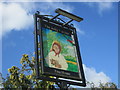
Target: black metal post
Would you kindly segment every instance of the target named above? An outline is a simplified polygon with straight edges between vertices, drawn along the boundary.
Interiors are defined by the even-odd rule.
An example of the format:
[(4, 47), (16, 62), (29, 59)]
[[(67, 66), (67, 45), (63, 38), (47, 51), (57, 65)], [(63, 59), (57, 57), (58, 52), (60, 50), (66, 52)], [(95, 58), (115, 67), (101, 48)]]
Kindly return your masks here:
[(60, 89), (61, 90), (68, 90), (68, 87), (66, 82), (58, 82), (56, 83)]
[[(35, 69), (36, 68), (36, 74), (37, 74), (37, 76), (39, 76), (39, 54), (38, 54), (38, 35), (37, 34), (38, 33), (38, 29), (37, 29), (37, 13), (34, 14), (34, 33), (35, 35), (34, 35), (34, 43), (35, 43), (35, 61), (36, 61)], [(38, 78), (38, 77), (37, 77)]]
[(68, 86), (67, 82), (63, 81), (59, 82), (58, 80), (59, 80), (57, 76), (56, 78), (57, 82), (56, 83), (60, 89), (61, 90), (68, 90), (68, 87), (71, 85), (69, 84)]

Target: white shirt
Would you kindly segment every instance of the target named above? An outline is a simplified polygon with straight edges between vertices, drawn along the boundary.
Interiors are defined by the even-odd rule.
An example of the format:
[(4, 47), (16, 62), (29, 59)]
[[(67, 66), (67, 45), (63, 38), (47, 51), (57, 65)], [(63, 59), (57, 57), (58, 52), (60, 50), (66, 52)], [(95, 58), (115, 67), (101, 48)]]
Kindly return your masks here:
[[(61, 54), (57, 55), (56, 56), (54, 51), (53, 51), (49, 53), (46, 59), (46, 63), (50, 66), (49, 67), (57, 68), (60, 69), (67, 70), (68, 66), (68, 65), (63, 55)], [(51, 64), (51, 60), (50, 62), (51, 59), (56, 60), (61, 66), (61, 68), (55, 67), (55, 65)]]

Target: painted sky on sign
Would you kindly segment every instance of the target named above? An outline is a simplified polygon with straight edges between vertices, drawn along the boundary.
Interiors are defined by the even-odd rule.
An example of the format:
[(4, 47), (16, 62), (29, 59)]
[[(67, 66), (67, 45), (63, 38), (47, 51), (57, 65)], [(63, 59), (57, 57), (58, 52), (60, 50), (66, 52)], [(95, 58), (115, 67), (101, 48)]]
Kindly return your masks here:
[(104, 3), (106, 2), (80, 2), (74, 3), (76, 2), (63, 2), (59, 3), (49, 2), (44, 3), (38, 2), (11, 2), (7, 3), (0, 3), (0, 8), (2, 5), (2, 9), (0, 9), (1, 14), (2, 18), (2, 22), (0, 23), (2, 26), (0, 34), (0, 41), (2, 41), (2, 73), (5, 78), (7, 72), (8, 74), (7, 69), (14, 65), (20, 67), (20, 59), (22, 56), (22, 54), (28, 54), (32, 56), (34, 51), (34, 40), (33, 29), (34, 31), (33, 15), (35, 12), (39, 10), (42, 14), (48, 14), (57, 15), (53, 12), (56, 8), (60, 8), (68, 11), (85, 19), (83, 21), (79, 23), (74, 21), (73, 23), (77, 30), (77, 32), (80, 48), (82, 58), (84, 66), (84, 70), (86, 75), (87, 80), (90, 81), (95, 82), (97, 86), (99, 82), (99, 81), (106, 82), (113, 82), (117, 84), (118, 84), (118, 32), (118, 3), (110, 2)]

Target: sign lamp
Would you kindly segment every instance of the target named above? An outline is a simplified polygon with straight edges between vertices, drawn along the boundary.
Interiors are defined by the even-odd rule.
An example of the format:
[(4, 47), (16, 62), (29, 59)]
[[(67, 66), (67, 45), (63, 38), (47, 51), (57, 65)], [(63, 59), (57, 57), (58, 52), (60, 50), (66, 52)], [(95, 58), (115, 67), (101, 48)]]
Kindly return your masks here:
[(62, 15), (67, 17), (73, 20), (75, 20), (79, 22), (83, 20), (84, 19), (73, 14), (63, 10), (59, 8), (58, 9), (57, 8), (55, 12), (59, 14), (57, 15)]

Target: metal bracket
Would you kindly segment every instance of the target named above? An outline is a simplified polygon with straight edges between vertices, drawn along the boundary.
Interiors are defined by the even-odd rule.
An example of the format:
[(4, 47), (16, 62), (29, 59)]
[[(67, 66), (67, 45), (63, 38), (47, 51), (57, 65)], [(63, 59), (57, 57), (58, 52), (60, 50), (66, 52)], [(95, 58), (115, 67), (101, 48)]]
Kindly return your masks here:
[(60, 14), (57, 14), (57, 15), (50, 19), (51, 20), (52, 20), (58, 17)]
[(73, 21), (73, 19), (71, 19), (71, 20), (65, 23), (64, 26), (69, 24), (69, 23)]

